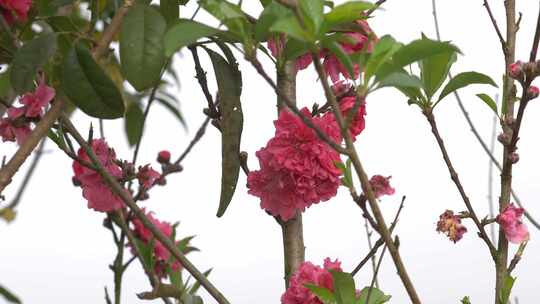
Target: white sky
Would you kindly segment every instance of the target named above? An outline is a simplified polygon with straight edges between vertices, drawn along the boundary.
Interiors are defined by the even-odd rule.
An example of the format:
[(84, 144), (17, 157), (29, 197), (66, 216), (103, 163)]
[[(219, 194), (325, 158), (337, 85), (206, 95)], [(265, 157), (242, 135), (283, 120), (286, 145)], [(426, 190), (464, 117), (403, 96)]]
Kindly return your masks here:
[[(464, 206), (449, 176), (427, 123), (417, 108), (408, 106), (404, 97), (390, 89), (371, 95), (367, 101), (367, 128), (356, 143), (362, 160), (369, 174), (393, 175), (392, 183), (397, 191), (395, 196), (383, 199), (381, 206), (388, 220), (392, 218), (402, 195), (407, 195), (406, 205), (397, 229), (401, 242), (401, 253), (411, 277), (424, 303), (459, 303), (460, 298), (469, 294), (473, 303), (493, 303), (494, 267), (484, 244), (476, 237), (472, 223), (466, 222), (470, 231), (456, 246), (434, 230), (437, 217), (446, 209), (463, 210)], [(52, 148), (50, 141), (47, 147), (55, 152), (45, 156), (18, 211), (18, 217), (12, 225), (0, 224), (0, 282), (21, 296), (25, 303), (104, 303), (103, 286), (113, 289), (112, 273), (107, 267), (113, 260), (115, 251), (110, 233), (101, 226), (103, 215), (87, 209), (80, 190), (71, 186), (71, 160)], [(193, 243), (203, 251), (188, 256), (202, 270), (214, 267), (210, 280), (234, 303), (277, 304), (283, 291), (281, 230), (275, 221), (259, 208), (259, 199), (246, 194), (245, 176), (241, 175), (235, 197), (225, 216), (220, 219), (215, 217), (219, 198), (220, 166), (220, 134), (210, 127), (207, 134), (185, 161), (183, 172), (169, 178), (167, 187), (155, 188), (145, 205), (161, 219), (180, 222), (179, 236), (197, 235)], [(348, 272), (368, 251), (361, 212), (341, 188), (338, 197), (310, 208), (304, 214), (304, 232), (307, 259), (319, 265), (325, 257), (339, 258)], [(499, 84), (504, 66), (497, 38), (480, 0), (438, 1), (439, 17), (443, 39), (452, 40), (465, 53), (454, 66), (453, 73), (474, 70), (491, 75)], [(153, 163), (158, 150), (169, 149), (176, 155), (183, 150), (204, 118), (201, 112), (205, 102), (196, 82), (190, 54), (185, 52), (177, 63), (183, 86), (177, 93), (189, 125), (189, 133), (184, 132), (178, 122), (159, 105), (152, 108), (139, 159), (143, 163)], [(470, 131), (454, 100), (451, 96), (436, 109), (440, 128), (456, 168), (477, 211), (482, 216), (487, 214), (487, 180), (488, 160)], [(272, 135), (275, 116), (275, 96), (269, 88), (240, 57), (244, 81), (243, 102), (245, 121), (242, 149), (250, 154), (249, 164), (252, 169), (259, 167), (254, 154)], [(370, 24), (379, 35), (390, 34), (404, 42), (419, 38), (421, 31), (433, 38), (434, 34), (430, 0), (388, 0), (385, 11), (379, 11)], [(540, 106), (533, 101), (528, 109), (519, 146), (521, 159), (514, 171), (515, 188), (531, 213), (540, 217), (540, 208), (537, 203), (539, 171), (537, 155), (540, 151), (537, 134), (540, 124), (534, 117), (540, 114)], [(538, 234), (530, 225), (532, 237), (523, 259), (516, 269), (517, 281), (513, 292), (522, 303), (537, 303), (537, 272), (540, 268)], [(489, 109), (473, 96), (478, 93), (496, 94), (492, 88), (475, 87), (461, 91), (462, 97), (481, 134), (487, 139), (490, 134), (492, 117)], [(538, 7), (538, 1), (521, 0), (517, 6), (524, 15), (518, 37), (518, 58), (528, 59)], [(386, 255), (379, 278), (382, 289), (393, 296), (391, 303), (409, 303), (389, 255)], [(323, 94), (312, 69), (300, 73), (298, 91), (300, 104), (323, 103)], [(138, 263), (125, 274), (123, 299), (125, 303), (140, 303), (134, 293), (149, 290), (149, 285)], [(123, 133), (122, 121), (106, 122), (106, 138), (121, 158), (132, 158)], [(355, 280), (360, 288), (369, 284), (372, 269), (367, 265)], [(496, 16), (503, 26), (503, 1), (490, 1)], [(80, 113), (75, 119), (79, 127), (86, 132), (90, 119)], [(243, 3), (251, 14), (258, 15), (258, 1), (250, 0)], [(211, 86), (215, 90), (210, 63), (201, 53)], [(10, 199), (22, 177), (20, 173), (5, 194)], [(15, 149), (14, 145), (2, 144), (0, 155), (11, 155)], [(194, 7), (190, 6), (181, 13), (189, 17)], [(203, 294), (207, 303), (214, 303), (207, 294)]]

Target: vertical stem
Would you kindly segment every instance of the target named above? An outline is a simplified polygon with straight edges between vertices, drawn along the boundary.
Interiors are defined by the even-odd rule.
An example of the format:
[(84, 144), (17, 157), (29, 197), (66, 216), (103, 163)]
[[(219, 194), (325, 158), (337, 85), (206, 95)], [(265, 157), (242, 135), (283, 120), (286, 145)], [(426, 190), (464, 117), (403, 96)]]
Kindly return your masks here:
[[(493, 170), (494, 166), (493, 162), (489, 159), (488, 180), (488, 199), (490, 218), (494, 218), (495, 216), (493, 196)], [(492, 155), (494, 153), (496, 133), (497, 123), (497, 116), (493, 115), (492, 127), (490, 143), (489, 148)], [(493, 243), (496, 243), (495, 225), (490, 225), (490, 236)], [(498, 103), (499, 98), (497, 93), (495, 100)]]
[[(377, 259), (376, 254), (375, 252), (371, 258), (371, 262), (372, 264), (374, 284), (376, 288), (379, 288), (378, 280), (376, 274)], [(372, 232), (369, 227), (368, 221), (369, 220), (365, 219), (365, 223), (364, 225), (366, 232), (368, 247), (371, 253), (372, 249), (373, 251), (373, 246), (371, 238), (372, 234)]]
[[(305, 250), (303, 236), (302, 214), (297, 212), (296, 216), (288, 221), (281, 223), (283, 240), (284, 258), (284, 272), (285, 286), (288, 287), (290, 277), (305, 259)], [(277, 88), (279, 92), (278, 96), (285, 96), (291, 101), (296, 102), (296, 70), (294, 61), (288, 61), (277, 71)], [(277, 104), (278, 112), (284, 107), (285, 103), (280, 97), (278, 97)]]
[[(504, 2), (506, 11), (506, 42), (505, 65), (505, 71), (508, 71), (507, 67), (515, 61), (515, 43), (516, 39), (515, 6), (515, 0), (507, 0)], [(508, 243), (503, 230), (499, 228), (498, 244), (496, 266), (495, 304), (497, 304), (499, 296), (503, 287), (507, 271), (508, 249)], [(507, 145), (505, 145), (503, 155), (503, 169), (501, 175), (501, 193), (499, 199), (499, 211), (501, 211), (509, 204), (512, 181), (512, 163), (509, 156), (512, 152)], [(503, 111), (508, 117), (514, 117), (514, 97), (513, 80), (507, 73), (504, 77), (503, 92), (503, 100), (502, 104), (506, 107)], [(507, 126), (503, 124), (503, 132), (511, 134), (512, 130)]]
[[(114, 304), (121, 304), (122, 279), (124, 271), (123, 268), (124, 245), (125, 239), (125, 235), (126, 234), (122, 233), (118, 242), (117, 247), (118, 252), (113, 266), (115, 270), (114, 273), (114, 283), (115, 287), (114, 292)], [(115, 228), (110, 228), (113, 229)]]

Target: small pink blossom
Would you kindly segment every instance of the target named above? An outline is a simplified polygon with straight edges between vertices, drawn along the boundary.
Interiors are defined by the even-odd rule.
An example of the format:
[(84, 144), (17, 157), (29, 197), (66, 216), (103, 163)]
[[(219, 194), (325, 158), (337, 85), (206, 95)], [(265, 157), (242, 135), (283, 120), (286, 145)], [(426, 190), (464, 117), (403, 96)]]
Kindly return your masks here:
[(441, 232), (448, 236), (449, 239), (455, 243), (460, 240), (461, 240), (463, 236), (467, 231), (466, 227), (461, 224), (461, 219), (458, 215), (454, 215), (454, 212), (450, 210), (446, 210), (443, 214), (440, 215), (436, 231)]
[(171, 153), (167, 150), (163, 150), (158, 153), (157, 161), (162, 164), (168, 164), (170, 161), (171, 157)]
[[(366, 52), (370, 53), (373, 49), (374, 44), (377, 40), (377, 38), (365, 20), (359, 20), (355, 22), (361, 28), (361, 32), (349, 32), (345, 34), (345, 39), (340, 44), (340, 46), (345, 53), (350, 55), (357, 52)], [(345, 79), (357, 79), (359, 72), (359, 66), (355, 63), (353, 70), (354, 75), (349, 75), (349, 73), (345, 67), (334, 54), (327, 51), (325, 51), (323, 66), (327, 74), (333, 83), (338, 82), (341, 74)]]
[(27, 19), (28, 12), (32, 4), (32, 0), (0, 0), (0, 11), (8, 24), (12, 24), (16, 21), (25, 22)]
[(153, 169), (152, 168), (149, 164), (146, 165), (142, 167), (139, 167), (139, 171), (137, 174), (137, 178), (140, 186), (147, 190), (151, 188), (161, 176), (161, 174)]
[(540, 93), (540, 89), (538, 87), (534, 86), (530, 86), (527, 91), (527, 97), (529, 100), (534, 99), (538, 97)]
[(529, 232), (527, 226), (522, 222), (521, 218), (524, 213), (524, 209), (516, 207), (512, 202), (497, 216), (496, 220), (502, 228), (504, 232), (507, 239), (511, 242), (517, 244), (521, 243), (525, 241), (529, 240)]
[[(284, 48), (286, 42), (285, 35), (280, 35), (279, 41), (277, 41), (272, 37), (268, 39), (267, 44), (268, 47), (275, 58), (278, 58), (281, 54)], [(299, 71), (307, 68), (312, 62), (312, 57), (310, 53), (307, 53), (300, 56), (296, 59), (296, 70)]]
[(518, 61), (509, 65), (508, 70), (509, 76), (515, 79), (521, 79), (523, 76), (523, 62), (518, 60)]
[[(364, 130), (365, 126), (366, 105), (364, 99), (360, 99), (360, 104), (354, 117), (349, 127), (349, 131), (354, 139)], [(345, 119), (353, 109), (356, 101), (357, 96), (346, 96), (340, 100), (340, 109)]]
[[(296, 115), (285, 109), (281, 111), (279, 118), (274, 122), (276, 129), (275, 136), (268, 142), (267, 146), (256, 152), (260, 165), (260, 170), (251, 171), (248, 176), (248, 183), (249, 193), (261, 199), (261, 207), (274, 216), (279, 216), (285, 221), (291, 219), (297, 211), (303, 211), (308, 207), (321, 201), (326, 201), (335, 196), (340, 183), (339, 179), (340, 171), (335, 167), (335, 163), (340, 161), (339, 154), (318, 138), (314, 131), (305, 125)], [(331, 132), (330, 136), (339, 136), (339, 132), (334, 129), (338, 126), (332, 120), (328, 121), (328, 117), (316, 117), (312, 119), (313, 123)], [(308, 108), (302, 108), (302, 113), (311, 118)]]
[[(153, 253), (155, 257), (156, 264), (155, 265), (155, 272), (161, 277), (165, 277), (165, 269), (171, 255), (168, 249), (159, 241), (155, 238), (150, 230), (146, 228), (142, 222), (137, 217), (132, 221), (135, 236), (145, 243), (150, 244), (154, 239), (154, 244)], [(143, 211), (150, 222), (164, 234), (168, 238), (172, 237), (174, 227), (169, 222), (161, 221), (154, 217), (154, 212), (146, 212), (144, 208)], [(179, 271), (182, 265), (176, 261), (171, 264), (172, 271)]]
[(337, 260), (333, 262), (327, 257), (324, 262), (324, 269), (309, 262), (302, 263), (296, 272), (290, 277), (289, 286), (281, 298), (281, 304), (322, 304), (323, 302), (316, 297), (309, 289), (304, 286), (307, 284), (311, 284), (331, 290), (334, 288), (332, 275), (329, 270), (342, 271), (340, 263)]
[[(110, 212), (119, 209), (123, 207), (123, 202), (117, 195), (113, 193), (103, 180), (99, 173), (92, 169), (85, 166), (78, 161), (74, 161), (72, 166), (74, 173), (74, 178), (80, 183), (83, 190), (83, 197), (87, 199), (89, 208), (99, 212)], [(100, 162), (113, 177), (122, 178), (122, 169), (115, 163), (116, 155), (113, 149), (111, 149), (103, 139), (94, 139), (91, 145), (93, 150)], [(78, 159), (86, 162), (91, 163), (90, 159), (85, 150), (81, 147), (77, 153)]]
[(0, 121), (0, 136), (3, 142), (11, 141), (12, 142), (16, 142), (20, 145), (25, 142), (30, 135), (32, 130), (31, 129), (29, 123), (23, 122), (18, 122), (9, 118), (2, 118)]
[(27, 93), (20, 98), (20, 103), (24, 105), (25, 112), (24, 116), (31, 118), (40, 117), (42, 113), (44, 108), (52, 101), (55, 96), (55, 92), (54, 88), (48, 86), (42, 81), (34, 93)]
[(386, 177), (379, 175), (375, 175), (371, 177), (370, 181), (369, 181), (373, 191), (376, 198), (378, 198), (384, 195), (392, 195), (395, 193), (395, 189), (391, 187), (389, 180), (390, 180), (391, 176)]

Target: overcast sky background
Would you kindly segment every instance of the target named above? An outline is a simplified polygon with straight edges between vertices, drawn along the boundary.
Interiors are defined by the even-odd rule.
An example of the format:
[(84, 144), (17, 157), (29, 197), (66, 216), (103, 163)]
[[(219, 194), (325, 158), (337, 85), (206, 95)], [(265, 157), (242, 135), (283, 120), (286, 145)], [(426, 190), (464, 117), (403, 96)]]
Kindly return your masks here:
[[(476, 236), (472, 222), (465, 222), (470, 232), (456, 245), (435, 231), (435, 223), (444, 209), (463, 210), (464, 206), (450, 178), (430, 129), (418, 108), (408, 106), (405, 97), (389, 89), (372, 94), (367, 100), (367, 127), (356, 143), (361, 158), (369, 175), (377, 174), (390, 175), (397, 195), (383, 198), (381, 206), (389, 223), (398, 206), (401, 196), (406, 194), (407, 200), (397, 230), (401, 241), (400, 252), (423, 303), (457, 303), (466, 294), (475, 303), (493, 303), (494, 267), (486, 247)], [(0, 283), (18, 294), (25, 303), (104, 303), (104, 285), (113, 290), (112, 272), (107, 268), (114, 258), (115, 250), (110, 232), (101, 226), (104, 215), (88, 209), (79, 189), (71, 185), (71, 160), (55, 150), (49, 141), (46, 149), (53, 152), (45, 155), (18, 210), (17, 220), (10, 225), (0, 222)], [(154, 188), (144, 205), (163, 220), (180, 221), (178, 236), (198, 235), (192, 243), (202, 251), (188, 256), (200, 270), (214, 268), (210, 278), (232, 303), (276, 304), (283, 291), (283, 276), (281, 230), (273, 219), (260, 209), (258, 198), (248, 195), (242, 174), (233, 201), (224, 217), (216, 218), (221, 170), (220, 161), (220, 134), (210, 126), (207, 134), (184, 162), (184, 172), (169, 177), (167, 186)], [(325, 257), (338, 258), (346, 271), (350, 271), (368, 251), (361, 212), (344, 189), (340, 189), (338, 196), (330, 201), (313, 206), (304, 213), (304, 233), (307, 260), (320, 265)], [(474, 70), (488, 74), (500, 84), (504, 65), (498, 40), (480, 0), (438, 1), (442, 39), (454, 41), (464, 53), (454, 66), (453, 73)], [(204, 118), (202, 112), (205, 102), (196, 82), (190, 53), (183, 52), (176, 60), (183, 87), (170, 93), (178, 95), (190, 129), (186, 133), (172, 115), (158, 105), (151, 109), (139, 160), (156, 166), (155, 157), (159, 150), (170, 149), (176, 157), (184, 149)], [(487, 215), (488, 159), (470, 131), (453, 97), (448, 97), (435, 112), (451, 157), (478, 214)], [(245, 119), (242, 149), (248, 152), (250, 169), (259, 168), (254, 154), (274, 134), (275, 94), (240, 57), (244, 81), (242, 100)], [(408, 42), (419, 37), (422, 31), (430, 37), (435, 37), (430, 0), (389, 0), (370, 23), (379, 36), (390, 34), (400, 41)], [(538, 139), (540, 105), (534, 100), (528, 108), (519, 146), (520, 160), (514, 171), (514, 187), (528, 210), (539, 218), (538, 191), (540, 146)], [(532, 240), (514, 274), (518, 277), (514, 290), (521, 303), (538, 303), (539, 232), (529, 225)], [(464, 101), (480, 133), (487, 139), (490, 135), (492, 116), (490, 110), (474, 96), (478, 93), (496, 94), (496, 89), (480, 86), (460, 91)], [(517, 42), (517, 58), (528, 59), (539, 1), (523, 0), (518, 2), (518, 10), (524, 14)], [(388, 254), (383, 263), (379, 277), (382, 290), (393, 296), (391, 303), (410, 303)], [(299, 73), (298, 99), (301, 104), (324, 103), (323, 95), (313, 69)], [(137, 261), (124, 275), (124, 303), (141, 303), (134, 294), (151, 288)], [(132, 158), (123, 132), (122, 120), (106, 122), (106, 138), (120, 158)], [(494, 12), (504, 32), (504, 1), (491, 1)], [(372, 269), (367, 265), (356, 278), (357, 287), (368, 285)], [(86, 132), (91, 118), (79, 113), (75, 119), (82, 132)], [(245, 10), (256, 16), (260, 10), (257, 0), (244, 1)], [(215, 88), (210, 62), (202, 55), (212, 92)], [(19, 174), (5, 194), (8, 199), (12, 197), (23, 175)], [(0, 155), (12, 155), (16, 147), (11, 144), (1, 144)], [(194, 5), (182, 10), (182, 16), (190, 16)], [(204, 292), (205, 303), (215, 302)], [(497, 144), (497, 155), (501, 155), (501, 146)], [(496, 175), (495, 196), (499, 188)], [(265, 60), (268, 71), (273, 67)], [(512, 254), (517, 245), (510, 245)], [(204, 13), (201, 20), (209, 20)]]

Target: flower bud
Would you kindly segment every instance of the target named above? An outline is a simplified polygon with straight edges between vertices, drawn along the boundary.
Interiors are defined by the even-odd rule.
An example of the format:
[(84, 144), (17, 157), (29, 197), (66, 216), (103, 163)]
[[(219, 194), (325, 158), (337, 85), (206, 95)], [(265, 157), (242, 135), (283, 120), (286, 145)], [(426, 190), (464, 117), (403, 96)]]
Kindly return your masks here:
[(167, 164), (170, 162), (171, 154), (168, 150), (163, 150), (158, 153), (157, 161), (162, 164)]
[(500, 133), (496, 139), (504, 145), (506, 145), (510, 144), (511, 139), (509, 134), (507, 133)]
[(519, 161), (519, 154), (516, 152), (514, 152), (509, 155), (509, 159), (513, 165)]
[(527, 99), (530, 100), (534, 99), (538, 97), (540, 93), (540, 89), (538, 87), (534, 86), (530, 86), (527, 91)]
[(73, 176), (72, 178), (72, 182), (74, 186), (79, 187), (77, 186), (81, 186), (81, 182), (77, 177)]
[(518, 60), (514, 63), (510, 64), (508, 68), (508, 72), (509, 76), (515, 79), (520, 80), (522, 79), (524, 75), (523, 68), (523, 62), (522, 62)]

